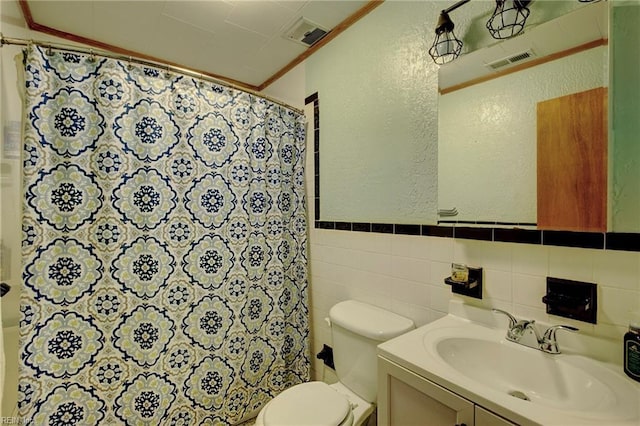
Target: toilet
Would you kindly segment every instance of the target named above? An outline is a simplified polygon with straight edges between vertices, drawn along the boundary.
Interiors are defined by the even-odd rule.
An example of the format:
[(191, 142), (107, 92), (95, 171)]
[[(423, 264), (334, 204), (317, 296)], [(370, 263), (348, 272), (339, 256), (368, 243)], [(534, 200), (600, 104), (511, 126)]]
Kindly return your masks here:
[(350, 300), (339, 303), (332, 307), (329, 314), (333, 344), (334, 363), (339, 382), (330, 385), (319, 381), (315, 381), (296, 385), (286, 390), (267, 403), (258, 414), (255, 424), (262, 426), (361, 426), (374, 410), (377, 394), (377, 355), (376, 348), (378, 344), (409, 331), (415, 327), (412, 320), (380, 308), (359, 301)]

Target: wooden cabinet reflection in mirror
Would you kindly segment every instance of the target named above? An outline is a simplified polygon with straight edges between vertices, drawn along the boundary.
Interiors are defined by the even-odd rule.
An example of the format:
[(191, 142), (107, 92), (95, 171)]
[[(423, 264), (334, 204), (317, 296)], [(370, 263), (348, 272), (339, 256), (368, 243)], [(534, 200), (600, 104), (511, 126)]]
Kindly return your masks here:
[(607, 222), (607, 88), (601, 87), (544, 101), (537, 104), (537, 221), (539, 229), (555, 229), (606, 232)]

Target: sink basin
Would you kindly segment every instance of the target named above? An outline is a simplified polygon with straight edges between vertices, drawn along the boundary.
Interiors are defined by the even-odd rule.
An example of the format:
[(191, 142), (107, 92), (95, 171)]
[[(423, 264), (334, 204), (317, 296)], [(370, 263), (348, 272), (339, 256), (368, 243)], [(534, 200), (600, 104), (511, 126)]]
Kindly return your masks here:
[(616, 405), (616, 394), (602, 380), (602, 376), (607, 376), (606, 371), (593, 371), (595, 365), (588, 369), (581, 368), (575, 363), (569, 363), (566, 357), (561, 357), (526, 348), (521, 349), (508, 341), (494, 341), (463, 337), (461, 338), (446, 338), (437, 343), (436, 350), (439, 356), (448, 364), (462, 374), (473, 380), (517, 398), (535, 403), (557, 408), (580, 411), (607, 411)]
[[(468, 305), (460, 301), (450, 301), (450, 314), (379, 345), (378, 352), (381, 357), (438, 386), (510, 421), (519, 425), (572, 426), (640, 426), (640, 385), (625, 375), (620, 364), (619, 342), (590, 336), (585, 333), (562, 335), (559, 344), (563, 353), (554, 355), (508, 341), (506, 337), (506, 320), (483, 308)], [(588, 356), (594, 353), (605, 362)], [(541, 328), (550, 324), (539, 324)]]
[(546, 408), (569, 414), (573, 417), (610, 420), (637, 417), (638, 390), (626, 379), (608, 365), (580, 355), (566, 354), (552, 355), (505, 340), (505, 330), (498, 330), (471, 323), (458, 327), (436, 327), (423, 334), (423, 344), (428, 353), (444, 367), (444, 372), (450, 371), (451, 381), (466, 384), (466, 389), (477, 389), (486, 396), (491, 389), (497, 396), (515, 406), (529, 407), (535, 411)]

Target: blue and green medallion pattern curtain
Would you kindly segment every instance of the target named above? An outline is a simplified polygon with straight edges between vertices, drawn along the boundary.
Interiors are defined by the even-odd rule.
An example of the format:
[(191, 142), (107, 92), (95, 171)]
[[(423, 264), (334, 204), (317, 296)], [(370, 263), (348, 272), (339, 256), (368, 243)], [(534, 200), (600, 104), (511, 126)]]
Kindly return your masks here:
[(38, 425), (162, 425), (232, 424), (287, 387), (309, 379), (306, 231), (304, 180), (305, 131), (302, 115), (252, 94), (160, 70), (110, 59), (30, 47), (25, 54), (26, 106), (24, 144), (23, 279), (19, 395), (19, 413)]

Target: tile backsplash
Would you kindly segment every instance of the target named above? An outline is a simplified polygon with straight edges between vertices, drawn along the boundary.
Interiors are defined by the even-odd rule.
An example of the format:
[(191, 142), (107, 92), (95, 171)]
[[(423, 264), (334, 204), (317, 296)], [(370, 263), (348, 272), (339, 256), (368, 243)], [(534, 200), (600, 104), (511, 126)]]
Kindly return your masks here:
[[(633, 252), (534, 245), (446, 238), (318, 229), (310, 228), (310, 283), (314, 369), (318, 380), (323, 365), (314, 357), (324, 343), (331, 344), (330, 328), (324, 319), (335, 303), (349, 298), (365, 301), (411, 318), (420, 326), (446, 315), (450, 298), (464, 299), (466, 303), (504, 309), (518, 316), (548, 323), (576, 325), (584, 333), (607, 338), (621, 340), (627, 328), (631, 311), (640, 310), (640, 253)], [(596, 325), (547, 315), (541, 299), (545, 293), (547, 276), (590, 282), (598, 284), (598, 313)], [(475, 300), (452, 294), (449, 287), (442, 280), (449, 275), (452, 262), (484, 267), (484, 300)]]

